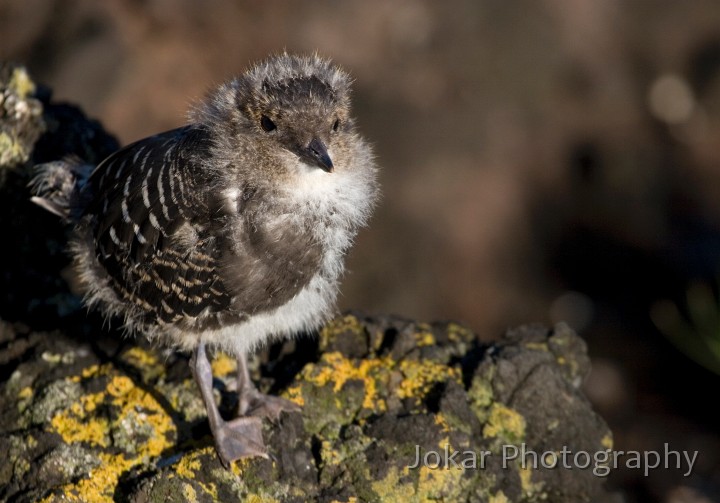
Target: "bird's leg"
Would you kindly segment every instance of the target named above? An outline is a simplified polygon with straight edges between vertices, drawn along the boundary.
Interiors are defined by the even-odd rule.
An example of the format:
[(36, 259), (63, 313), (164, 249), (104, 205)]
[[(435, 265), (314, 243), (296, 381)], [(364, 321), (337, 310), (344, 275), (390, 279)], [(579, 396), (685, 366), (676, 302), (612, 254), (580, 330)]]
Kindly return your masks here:
[(212, 369), (205, 350), (205, 346), (202, 342), (195, 350), (190, 363), (193, 375), (199, 387), (207, 412), (210, 427), (214, 437), (217, 452), (224, 466), (228, 468), (233, 461), (244, 457), (259, 456), (268, 458), (262, 435), (262, 427), (260, 418), (250, 416), (237, 418), (231, 421), (224, 422), (214, 401), (212, 386)]
[(292, 412), (301, 410), (299, 406), (293, 402), (283, 398), (264, 394), (257, 390), (250, 377), (246, 356), (243, 355), (237, 359), (237, 369), (238, 413), (240, 417), (265, 417), (275, 421), (279, 418), (281, 412), (284, 411)]

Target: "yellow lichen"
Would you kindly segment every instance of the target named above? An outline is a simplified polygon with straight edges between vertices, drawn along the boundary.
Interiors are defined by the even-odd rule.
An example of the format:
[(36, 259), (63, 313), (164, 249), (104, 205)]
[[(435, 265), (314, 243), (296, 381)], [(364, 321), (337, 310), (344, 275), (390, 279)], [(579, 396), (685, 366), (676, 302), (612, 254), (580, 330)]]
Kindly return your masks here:
[(400, 478), (405, 478), (409, 472), (409, 467), (404, 467), (400, 470), (395, 466), (391, 466), (386, 475), (382, 480), (372, 481), (371, 486), (373, 490), (379, 497), (380, 501), (397, 501), (410, 500), (415, 501), (416, 492), (413, 484), (407, 483), (400, 483)]
[(529, 466), (525, 466), (519, 465), (519, 474), (523, 496), (531, 497), (541, 492), (544, 485), (542, 481), (536, 483), (532, 482), (532, 473), (533, 469)]
[(43, 360), (51, 364), (57, 364), (61, 362), (62, 360), (62, 355), (57, 353), (53, 353), (49, 351), (44, 351), (41, 355), (42, 360)]
[(311, 364), (305, 367), (303, 371), (303, 376), (306, 380), (319, 387), (323, 387), (329, 383), (333, 383), (333, 391), (337, 393), (341, 390), (346, 382), (350, 380), (362, 380), (365, 386), (365, 394), (363, 404), (364, 408), (379, 412), (386, 410), (386, 402), (377, 396), (377, 379), (386, 379), (391, 360), (387, 358), (373, 358), (354, 362), (337, 352), (331, 352), (323, 355), (319, 364), (315, 365)]
[(521, 482), (521, 486), (523, 493), (527, 493), (527, 489), (532, 485), (532, 470), (528, 466), (524, 467), (520, 466), (519, 469), (519, 475)]
[(175, 432), (175, 426), (172, 419), (152, 395), (134, 386), (123, 395), (113, 400), (113, 404), (122, 408), (117, 422), (121, 422), (126, 418), (143, 421), (151, 427), (153, 433), (137, 452), (136, 460), (146, 462), (159, 455), (174, 443), (167, 437)]
[[(189, 480), (195, 480), (199, 484), (203, 491), (207, 494), (214, 500), (218, 499), (217, 489), (214, 483), (204, 483), (196, 480), (196, 474), (202, 467), (202, 462), (201, 458), (210, 455), (215, 456), (215, 449), (212, 445), (207, 447), (196, 449), (183, 456), (174, 467), (175, 473), (178, 477)], [(235, 468), (240, 462), (231, 464), (231, 468), (234, 474), (239, 476), (240, 472)]]
[(218, 492), (215, 483), (211, 482), (206, 484), (204, 483), (200, 483), (201, 486), (206, 493), (211, 497), (213, 501), (218, 501)]
[(465, 340), (471, 340), (475, 338), (475, 334), (468, 329), (462, 326), (455, 323), (449, 323), (446, 328), (448, 336), (448, 339), (452, 342), (459, 342)]
[(488, 500), (488, 503), (509, 503), (510, 500), (505, 495), (502, 490), (500, 491), (494, 495), (490, 496)]
[(33, 394), (33, 390), (31, 387), (27, 386), (27, 387), (22, 388), (18, 393), (17, 397), (22, 400), (30, 398)]
[(183, 484), (183, 494), (185, 498), (185, 501), (189, 503), (193, 503), (197, 501), (197, 495), (195, 490), (191, 484), (185, 483), (187, 484)]
[(601, 440), (601, 445), (607, 449), (612, 449), (614, 444), (613, 438), (611, 433), (606, 433)]
[(279, 500), (268, 495), (258, 494), (250, 494), (244, 499), (249, 503), (279, 503)]
[(339, 465), (343, 461), (343, 457), (337, 448), (334, 447), (332, 442), (328, 440), (322, 440), (321, 445), (321, 455), (322, 461), (324, 466)]
[(158, 360), (156, 356), (152, 353), (138, 346), (134, 346), (124, 352), (123, 357), (126, 360), (139, 365), (144, 366), (152, 366), (158, 364)]
[(463, 479), (464, 469), (460, 467), (449, 466), (448, 468), (430, 468), (426, 466), (422, 466), (416, 470), (417, 474), (417, 483), (408, 481), (411, 470), (406, 466), (401, 469), (392, 466), (384, 479), (372, 482), (371, 486), (381, 501), (401, 501), (406, 500), (425, 503), (441, 500), (452, 501), (456, 500), (464, 484)]
[(136, 368), (141, 374), (144, 381), (148, 382), (157, 378), (165, 373), (165, 366), (152, 351), (143, 348), (138, 346), (133, 346), (124, 352), (121, 357), (124, 361)]
[(435, 415), (434, 419), (435, 423), (441, 427), (441, 431), (446, 432), (450, 431), (450, 427), (445, 416), (440, 412), (439, 412)]
[[(86, 478), (81, 479), (75, 483), (70, 483), (60, 488), (63, 500), (78, 501), (85, 503), (109, 503), (114, 501), (113, 493), (121, 474), (133, 466), (121, 455), (114, 455), (102, 453), (99, 456), (102, 462), (99, 466), (88, 473)], [(47, 497), (45, 501), (52, 501), (52, 497)]]
[(351, 314), (349, 314), (342, 317), (338, 317), (332, 320), (322, 329), (322, 333), (329, 334), (337, 334), (349, 331), (358, 333), (365, 329), (357, 317)]
[[(387, 410), (386, 398), (379, 396), (379, 388), (387, 389), (393, 374), (399, 378), (396, 386), (393, 390), (399, 399), (414, 398), (421, 401), (434, 384), (452, 379), (461, 382), (461, 372), (457, 369), (429, 360), (402, 360), (399, 364), (389, 356), (359, 360), (348, 359), (338, 352), (325, 353), (318, 364), (309, 364), (303, 369), (302, 378), (315, 386), (322, 387), (332, 383), (334, 393), (339, 393), (348, 380), (359, 380), (364, 383), (365, 393), (362, 407), (377, 413)], [(289, 391), (286, 394), (298, 404), (302, 398), (300, 389)]]
[(241, 477), (244, 471), (250, 468), (252, 462), (252, 458), (242, 458), (237, 460), (231, 464), (231, 470), (235, 476)]
[(116, 398), (120, 398), (128, 394), (134, 387), (133, 382), (126, 376), (114, 376), (108, 384), (106, 389), (109, 394)]
[(215, 376), (224, 376), (236, 372), (237, 366), (236, 360), (225, 353), (219, 351), (211, 363), (212, 371)]
[(106, 447), (109, 445), (108, 426), (107, 418), (89, 416), (96, 409), (98, 404), (103, 401), (104, 392), (85, 395), (81, 397), (79, 402), (75, 402), (67, 409), (61, 410), (52, 417), (50, 423), (54, 431), (62, 436), (65, 443), (85, 442), (92, 446)]
[[(171, 418), (151, 395), (139, 388), (126, 376), (112, 374), (111, 366), (91, 366), (70, 380), (76, 381), (109, 373), (110, 377), (104, 390), (83, 396), (68, 408), (60, 411), (54, 415), (50, 422), (51, 430), (61, 435), (63, 441), (69, 444), (81, 442), (101, 447), (110, 447), (109, 432), (114, 428), (122, 428), (124, 424), (136, 424), (140, 421), (149, 426), (152, 432), (147, 441), (138, 445), (136, 450), (131, 455), (102, 452), (98, 455), (102, 461), (101, 465), (89, 472), (86, 477), (64, 486), (59, 489), (65, 499), (90, 503), (109, 502), (113, 501), (113, 492), (121, 475), (140, 463), (145, 463), (158, 456), (173, 443), (168, 437), (174, 432), (175, 427)], [(112, 423), (106, 414), (100, 415), (96, 413), (100, 405), (119, 409), (117, 415), (112, 414)]]
[(295, 385), (286, 389), (282, 394), (283, 397), (295, 403), (301, 407), (305, 405), (305, 401), (302, 393), (302, 389), (300, 385)]
[(80, 376), (74, 376), (69, 379), (73, 382), (79, 382), (85, 379), (98, 376), (107, 375), (112, 369), (112, 365), (108, 363), (108, 364), (99, 365), (95, 364), (85, 368), (82, 372)]
[(418, 347), (430, 346), (436, 343), (434, 335), (428, 331), (421, 331), (423, 332), (418, 332), (414, 334)]
[(502, 437), (507, 440), (512, 441), (523, 440), (525, 433), (525, 420), (523, 416), (516, 411), (504, 405), (495, 402), (491, 407), (487, 423), (484, 427), (483, 434), (487, 438)]
[(319, 334), (320, 344), (320, 348), (325, 348), (330, 341), (336, 336), (348, 332), (358, 334), (362, 334), (364, 331), (364, 326), (356, 316), (349, 314), (339, 318), (336, 318), (325, 325)]
[(194, 479), (196, 471), (200, 469), (201, 465), (200, 461), (196, 455), (190, 454), (182, 457), (179, 462), (175, 466), (175, 472), (178, 476), (189, 479)]
[(14, 89), (19, 97), (23, 99), (34, 93), (36, 88), (34, 83), (30, 78), (25, 68), (19, 67), (13, 70), (10, 82), (9, 87)]
[(549, 350), (548, 345), (546, 342), (528, 342), (523, 345), (528, 349), (531, 349), (543, 351), (547, 352)]
[(460, 373), (455, 368), (440, 364), (430, 360), (402, 360), (399, 365), (399, 369), (403, 375), (403, 379), (398, 388), (397, 394), (401, 399), (414, 397), (419, 399), (423, 398), (434, 384), (440, 382), (444, 382), (450, 379), (454, 379), (460, 382)]

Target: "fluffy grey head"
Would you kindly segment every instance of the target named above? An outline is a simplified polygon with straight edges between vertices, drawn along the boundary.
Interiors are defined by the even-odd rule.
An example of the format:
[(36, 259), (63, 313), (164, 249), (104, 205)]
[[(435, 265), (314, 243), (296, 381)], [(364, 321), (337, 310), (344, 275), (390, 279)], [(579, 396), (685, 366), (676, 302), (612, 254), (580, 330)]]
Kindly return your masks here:
[(282, 180), (293, 175), (293, 166), (315, 166), (329, 173), (347, 168), (354, 153), (352, 143), (357, 140), (353, 120), (350, 115), (350, 77), (341, 69), (316, 55), (305, 57), (283, 54), (260, 62), (243, 75), (219, 87), (200, 108), (195, 110), (193, 116), (194, 121), (208, 126), (215, 139), (214, 158), (222, 160), (221, 164), (230, 165), (240, 155), (250, 154), (267, 161), (256, 167), (259, 175)]

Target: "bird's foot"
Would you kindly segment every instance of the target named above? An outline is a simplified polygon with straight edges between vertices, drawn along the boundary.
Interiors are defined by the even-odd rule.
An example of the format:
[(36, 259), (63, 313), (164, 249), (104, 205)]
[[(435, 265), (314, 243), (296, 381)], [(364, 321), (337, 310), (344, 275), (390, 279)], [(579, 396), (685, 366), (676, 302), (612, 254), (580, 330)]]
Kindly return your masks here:
[(301, 407), (292, 401), (279, 397), (261, 393), (256, 388), (252, 387), (244, 390), (240, 393), (239, 402), (239, 415), (257, 418), (267, 418), (276, 423), (283, 411), (292, 412), (301, 412)]
[(230, 468), (231, 463), (242, 458), (251, 457), (260, 457), (269, 458), (262, 434), (262, 422), (260, 418), (256, 417), (240, 417), (233, 420), (222, 423), (213, 431), (217, 452), (223, 465), (226, 469)]

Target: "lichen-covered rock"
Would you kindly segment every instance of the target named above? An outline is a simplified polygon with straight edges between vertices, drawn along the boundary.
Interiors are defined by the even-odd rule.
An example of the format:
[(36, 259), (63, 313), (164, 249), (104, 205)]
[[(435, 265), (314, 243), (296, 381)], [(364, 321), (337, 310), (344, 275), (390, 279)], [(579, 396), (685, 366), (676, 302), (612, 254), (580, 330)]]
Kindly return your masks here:
[[(275, 361), (287, 362), (296, 357), (300, 370), (290, 377), (286, 366), (273, 366), (266, 353), (256, 375), (265, 389), (276, 391), (303, 406), (302, 414), (284, 414), (278, 424), (268, 424), (265, 433), (272, 459), (246, 459), (226, 471), (216, 457), (202, 405), (183, 356), (159, 354), (144, 345), (124, 344), (108, 359), (100, 357), (91, 348), (62, 334), (44, 334), (2, 385), (1, 446), (10, 461), (0, 471), (0, 499), (18, 501), (236, 501), (404, 501), (587, 501), (599, 490), (603, 480), (588, 470), (522, 466), (521, 458), (505, 459), (516, 452), (602, 451), (611, 447), (610, 432), (577, 389), (589, 368), (584, 342), (563, 324), (551, 329), (525, 326), (509, 333), (500, 343), (482, 347), (473, 333), (457, 324), (426, 324), (385, 317), (371, 318), (349, 313), (326, 326), (315, 340), (288, 342), (273, 349)], [(234, 361), (221, 353), (213, 361), (221, 409), (230, 416), (235, 405)], [(14, 333), (15, 344), (28, 335)], [(54, 340), (52, 349), (47, 349), (44, 340)]]
[(23, 164), (29, 159), (35, 144), (45, 127), (42, 117), (42, 104), (34, 97), (35, 85), (23, 67), (0, 62), (0, 184), (4, 179), (6, 170)]

